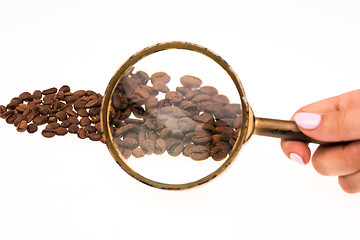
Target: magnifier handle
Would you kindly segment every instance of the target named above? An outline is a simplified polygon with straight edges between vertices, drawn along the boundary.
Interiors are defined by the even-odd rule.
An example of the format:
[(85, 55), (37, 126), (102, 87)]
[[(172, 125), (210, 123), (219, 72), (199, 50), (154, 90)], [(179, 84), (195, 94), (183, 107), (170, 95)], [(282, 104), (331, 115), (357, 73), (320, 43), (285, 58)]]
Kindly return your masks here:
[(330, 145), (335, 143), (320, 141), (309, 137), (303, 134), (299, 129), (294, 121), (279, 120), (275, 119), (259, 118), (255, 118), (255, 126), (253, 134), (257, 135), (264, 136), (279, 138), (286, 140), (302, 141), (308, 143), (316, 143), (322, 145)]

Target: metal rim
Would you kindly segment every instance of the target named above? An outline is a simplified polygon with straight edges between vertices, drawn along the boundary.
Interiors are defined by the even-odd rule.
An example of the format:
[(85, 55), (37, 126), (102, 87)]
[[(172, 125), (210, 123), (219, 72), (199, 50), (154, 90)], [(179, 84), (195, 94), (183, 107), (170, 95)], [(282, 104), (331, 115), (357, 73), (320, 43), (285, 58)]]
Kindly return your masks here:
[[(102, 107), (100, 115), (103, 134), (106, 144), (112, 156), (122, 169), (135, 179), (150, 186), (161, 189), (172, 190), (179, 190), (191, 188), (201, 185), (213, 179), (222, 173), (233, 162), (246, 138), (249, 122), (249, 112), (250, 108), (246, 98), (244, 90), (238, 77), (226, 61), (224, 60), (218, 55), (206, 48), (199, 45), (187, 42), (173, 41), (160, 43), (150, 46), (138, 52), (130, 57), (116, 72), (109, 83), (103, 98)], [(228, 73), (235, 85), (240, 96), (242, 106), (243, 122), (241, 129), (241, 134), (239, 135), (237, 140), (230, 155), (218, 169), (212, 173), (198, 180), (182, 184), (170, 184), (154, 181), (139, 174), (128, 166), (123, 159), (122, 155), (118, 150), (113, 141), (108, 121), (109, 117), (111, 97), (122, 75), (138, 61), (149, 55), (159, 51), (167, 50), (169, 49), (181, 49), (194, 51), (202, 54), (210, 58), (217, 63)]]

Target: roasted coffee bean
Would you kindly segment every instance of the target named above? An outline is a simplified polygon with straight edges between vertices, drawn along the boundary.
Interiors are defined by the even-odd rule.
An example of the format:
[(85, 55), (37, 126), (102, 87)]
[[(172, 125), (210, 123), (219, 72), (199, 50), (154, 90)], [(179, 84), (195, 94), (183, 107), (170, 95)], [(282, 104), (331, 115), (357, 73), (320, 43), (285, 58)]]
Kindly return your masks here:
[(95, 99), (91, 100), (87, 103), (85, 105), (86, 108), (100, 107), (102, 102), (102, 99)]
[(196, 126), (196, 122), (188, 117), (183, 117), (185, 118), (182, 118), (178, 120), (179, 128), (184, 134), (185, 134), (194, 130)]
[(203, 101), (207, 101), (211, 99), (212, 98), (208, 95), (204, 94), (200, 94), (195, 96), (192, 98), (192, 100), (193, 102), (198, 103)]
[(89, 116), (87, 111), (85, 110), (87, 109), (80, 109), (78, 110), (77, 111), (78, 115), (81, 117), (88, 117)]
[(45, 95), (53, 94), (57, 92), (57, 88), (53, 87), (54, 88), (45, 89), (47, 90), (42, 91), (42, 94)]
[(25, 115), (21, 114), (17, 114), (15, 119), (13, 123), (15, 125), (13, 126), (18, 126), (18, 125), (20, 122), (25, 120), (27, 123), (27, 117)]
[(176, 87), (176, 91), (182, 93), (180, 94), (186, 95), (191, 89), (192, 88), (180, 87)]
[(148, 118), (145, 121), (146, 126), (151, 130), (158, 131), (164, 128), (164, 123), (162, 123), (159, 119), (152, 117)]
[(48, 130), (52, 130), (60, 127), (61, 125), (59, 123), (53, 122), (54, 123), (49, 123), (45, 128)]
[(233, 125), (235, 129), (241, 128), (242, 122), (242, 115), (237, 116), (234, 120)]
[(45, 129), (42, 131), (42, 135), (47, 138), (51, 138), (55, 136), (57, 134), (55, 132), (51, 130), (52, 131), (49, 131)]
[(196, 77), (188, 75), (187, 75), (180, 77), (180, 82), (182, 83), (184, 87), (193, 88), (199, 88), (201, 86), (202, 82), (202, 80)]
[(155, 97), (148, 97), (150, 98), (146, 99), (145, 103), (145, 107), (148, 111), (148, 109), (157, 107), (158, 103), (158, 99)]
[(20, 132), (25, 132), (27, 129), (27, 121), (23, 120), (17, 125), (17, 131)]
[(80, 119), (80, 126), (84, 127), (85, 126), (89, 126), (91, 124), (91, 120), (87, 117), (84, 117)]
[(230, 110), (226, 108), (221, 108), (217, 109), (214, 113), (215, 117), (218, 119), (228, 118), (232, 118), (232, 119), (236, 118), (236, 114), (235, 114)]
[(165, 140), (167, 147), (167, 151), (170, 156), (177, 156), (181, 154), (184, 147), (182, 141), (174, 138), (170, 138)]
[(136, 158), (141, 158), (145, 156), (145, 153), (142, 148), (136, 148), (132, 150), (132, 155)]
[(6, 118), (6, 122), (9, 124), (14, 124), (15, 121), (17, 117), (17, 114), (10, 114), (12, 115), (8, 115)]
[(227, 104), (231, 103), (230, 102), (227, 96), (219, 94), (218, 95), (214, 95), (211, 99), (214, 103), (218, 103), (223, 105)]
[(170, 77), (167, 73), (163, 72), (157, 72), (151, 75), (150, 79), (152, 83), (153, 84), (157, 82), (168, 83), (170, 81)]
[(35, 133), (38, 129), (37, 125), (32, 123), (28, 125), (27, 128), (28, 133)]
[(63, 93), (70, 92), (71, 89), (70, 88), (68, 85), (64, 85), (58, 90), (63, 92), (65, 92)]
[(212, 158), (216, 161), (219, 161), (225, 159), (230, 152), (231, 150), (231, 148), (229, 144), (225, 142), (220, 142), (222, 141), (218, 142), (211, 148), (210, 154)]
[(57, 136), (58, 135), (59, 136), (63, 136), (67, 134), (68, 132), (69, 131), (65, 128), (63, 127), (59, 127), (55, 129), (54, 130)]
[(0, 105), (0, 114), (2, 114), (6, 112), (7, 110), (5, 106), (4, 105)]
[(202, 86), (204, 87), (200, 87), (200, 89), (199, 89), (202, 94), (205, 94), (211, 96), (218, 94), (218, 90), (215, 88), (211, 86)]
[(191, 159), (198, 161), (207, 159), (210, 155), (208, 147), (200, 145), (194, 145), (190, 148), (190, 152), (189, 156), (191, 157)]
[(96, 127), (95, 126), (91, 126), (87, 125), (89, 126), (84, 126), (84, 128), (90, 133), (88, 134), (92, 133), (96, 133), (97, 131)]
[(171, 91), (167, 93), (166, 92), (165, 99), (169, 101), (170, 104), (176, 104), (183, 100), (183, 95), (181, 93), (173, 91)]
[(147, 155), (150, 155), (154, 153), (155, 149), (155, 145), (154, 141), (150, 140), (151, 139), (147, 139), (145, 140), (140, 143), (140, 147), (145, 151), (143, 152)]
[(101, 108), (99, 107), (94, 107), (90, 108), (90, 109), (88, 113), (89, 116), (92, 117), (93, 117), (100, 114)]
[(67, 119), (67, 115), (65, 111), (60, 111), (56, 113), (56, 116), (59, 121), (63, 121)]
[(206, 145), (211, 143), (212, 138), (210, 134), (209, 134), (204, 130), (196, 130), (192, 139), (193, 143), (196, 144)]
[(34, 100), (35, 99), (41, 99), (42, 97), (42, 92), (39, 90), (35, 90), (33, 93)]
[(75, 134), (76, 133), (77, 133), (79, 129), (78, 125), (74, 124), (71, 124), (68, 128), (68, 132), (71, 133)]
[(167, 149), (165, 140), (160, 138), (155, 141), (155, 146), (154, 153), (158, 155), (163, 154), (166, 150)]
[(134, 124), (128, 124), (122, 127), (117, 129), (113, 135), (115, 136), (113, 137), (118, 137), (122, 136), (126, 133), (130, 131), (135, 131), (137, 128), (138, 127)]
[(39, 116), (38, 116), (33, 119), (33, 123), (35, 123), (37, 125), (42, 125), (46, 123), (47, 121), (47, 116), (43, 115)]
[(163, 139), (165, 139), (171, 136), (171, 130), (169, 128), (165, 128), (161, 130), (159, 134), (159, 137)]
[(184, 134), (180, 129), (176, 129), (172, 131), (171, 134), (171, 135), (173, 138), (182, 139), (184, 138)]
[(191, 100), (196, 96), (200, 94), (201, 94), (200, 90), (196, 89), (192, 89), (192, 90), (186, 93), (184, 97), (184, 100), (189, 101)]
[(80, 139), (84, 139), (88, 137), (89, 134), (87, 130), (83, 128), (80, 128), (77, 133), (77, 135)]
[(89, 139), (93, 141), (100, 141), (102, 137), (103, 136), (99, 133), (90, 133), (89, 135)]
[(34, 96), (30, 93), (28, 92), (23, 92), (23, 93), (19, 95), (19, 98), (23, 101), (32, 101), (34, 100)]
[(156, 82), (153, 84), (153, 88), (157, 91), (164, 93), (166, 93), (170, 91), (166, 84), (162, 82)]

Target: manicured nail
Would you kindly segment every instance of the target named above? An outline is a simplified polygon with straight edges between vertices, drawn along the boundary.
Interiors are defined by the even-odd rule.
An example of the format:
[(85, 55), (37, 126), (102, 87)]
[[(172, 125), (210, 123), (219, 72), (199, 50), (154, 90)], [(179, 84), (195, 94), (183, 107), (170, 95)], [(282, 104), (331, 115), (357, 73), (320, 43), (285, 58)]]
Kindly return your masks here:
[(300, 164), (301, 165), (305, 165), (304, 161), (303, 160), (298, 154), (294, 153), (290, 153), (289, 155), (290, 159)]
[(297, 113), (294, 118), (297, 125), (301, 127), (302, 128), (311, 130), (312, 129), (316, 129), (319, 125), (321, 121), (321, 115), (313, 113), (312, 113), (300, 112), (302, 113)]

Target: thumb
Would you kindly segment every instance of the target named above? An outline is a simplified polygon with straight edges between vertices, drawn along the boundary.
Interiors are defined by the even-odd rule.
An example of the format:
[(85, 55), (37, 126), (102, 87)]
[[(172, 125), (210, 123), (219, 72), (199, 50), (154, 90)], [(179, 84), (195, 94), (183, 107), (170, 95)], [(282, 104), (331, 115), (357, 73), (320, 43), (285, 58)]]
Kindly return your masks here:
[(297, 124), (299, 128), (304, 134), (316, 139), (323, 141), (339, 142), (344, 141), (350, 141), (360, 139), (360, 108), (352, 108), (354, 109), (340, 110), (342, 111), (329, 112), (320, 114), (316, 113), (302, 112), (295, 114), (294, 119)]

